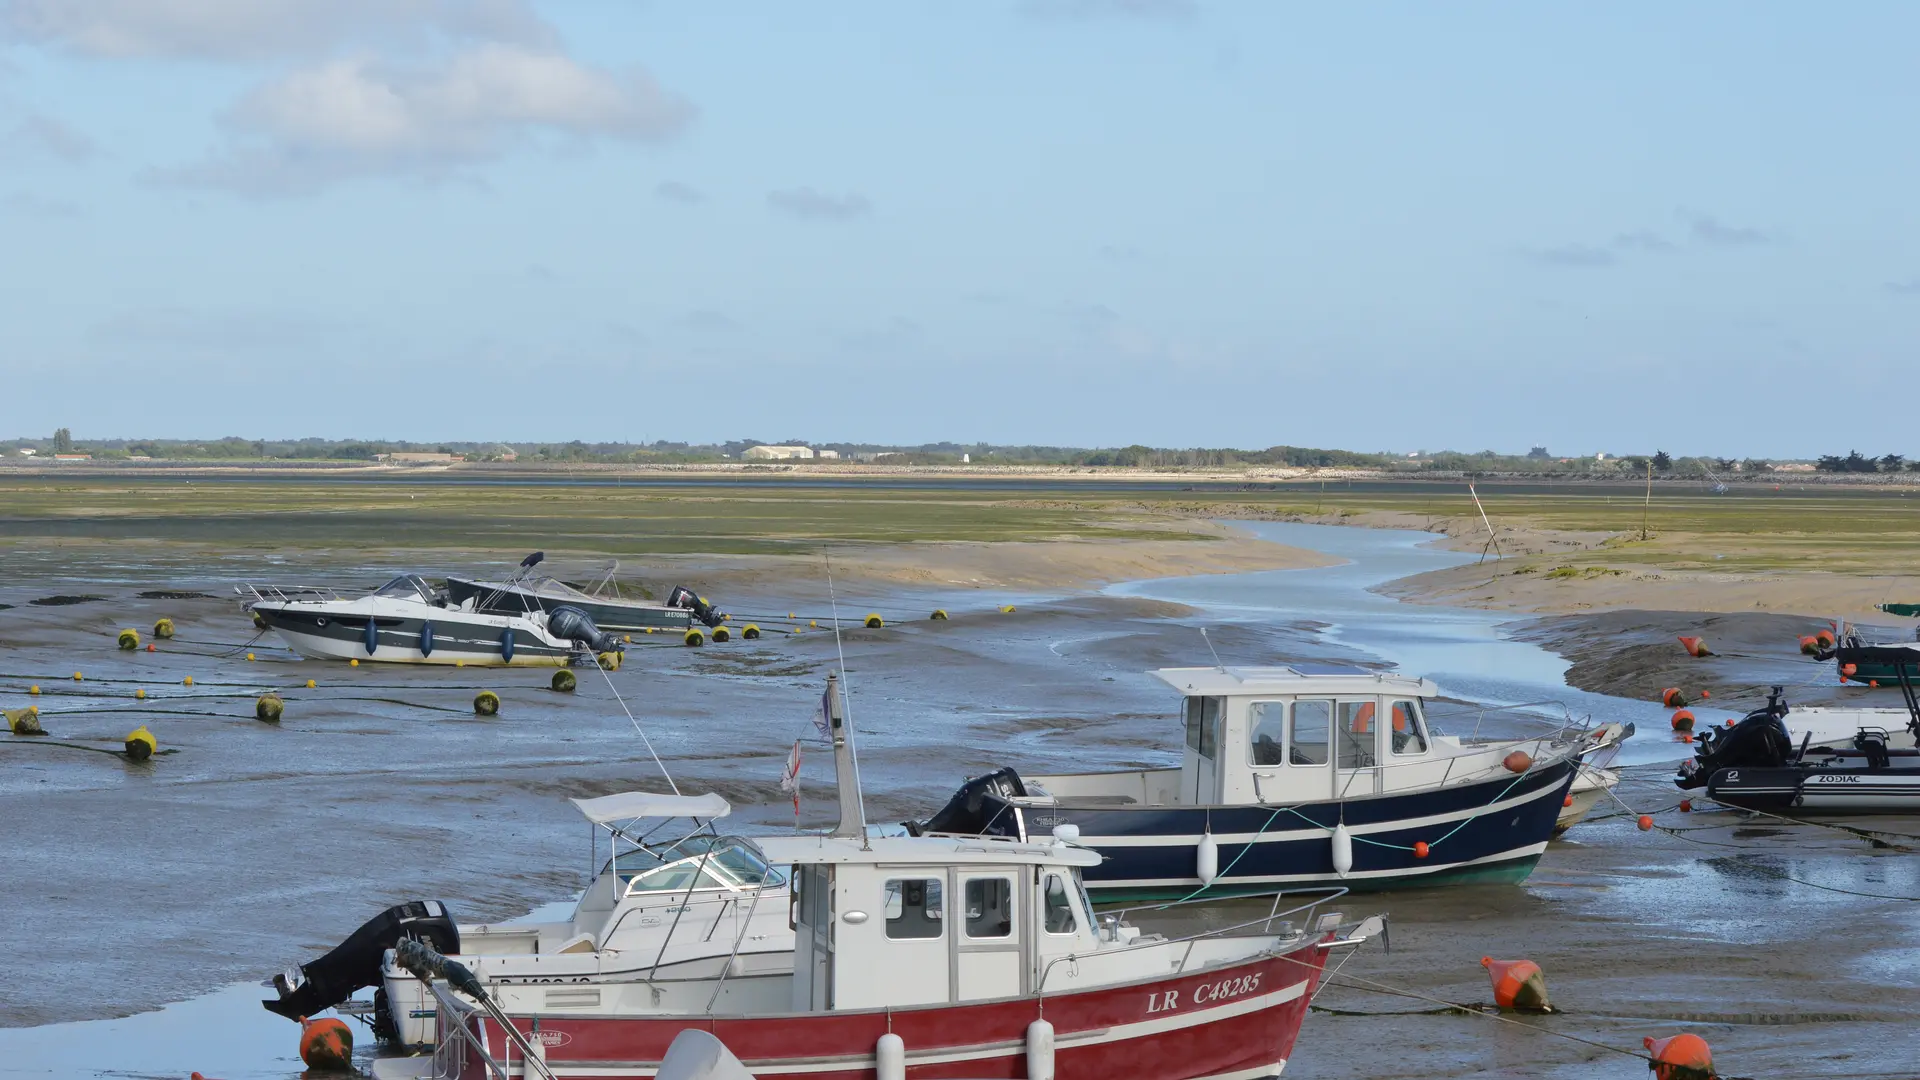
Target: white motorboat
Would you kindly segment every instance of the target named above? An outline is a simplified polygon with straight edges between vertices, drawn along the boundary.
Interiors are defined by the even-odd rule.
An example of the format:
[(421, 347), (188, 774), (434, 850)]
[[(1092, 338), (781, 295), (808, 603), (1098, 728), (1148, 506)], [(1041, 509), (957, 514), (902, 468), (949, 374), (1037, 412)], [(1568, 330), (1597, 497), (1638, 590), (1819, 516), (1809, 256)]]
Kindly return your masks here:
[(523, 559), (514, 575), (501, 581), (479, 580), (451, 575), (445, 580), (450, 597), (457, 603), (472, 601), (475, 610), (511, 614), (571, 607), (584, 611), (602, 629), (621, 632), (686, 631), (697, 621), (709, 627), (718, 627), (728, 619), (688, 587), (674, 586), (663, 603), (622, 596), (614, 578), (619, 563), (611, 565), (599, 580), (583, 588), (534, 571), (545, 558), (544, 552), (535, 552)]
[(1563, 833), (1584, 818), (1602, 798), (1617, 787), (1620, 779), (1619, 770), (1614, 766), (1624, 741), (1635, 733), (1631, 723), (1610, 722), (1593, 729), (1584, 737), (1588, 748), (1581, 756), (1577, 774), (1564, 800), (1564, 805), (1553, 829), (1556, 835)]
[[(492, 985), (540, 984), (545, 1005), (599, 998), (601, 983), (714, 978), (724, 972), (743, 986), (760, 977), (787, 980), (793, 967), (794, 932), (789, 922), (789, 888), (786, 875), (770, 866), (752, 840), (718, 833), (711, 824), (732, 811), (719, 795), (688, 797), (637, 792), (570, 800), (595, 827), (609, 832), (614, 849), (566, 920), (546, 923), (516, 922), (460, 926), (457, 959)], [(425, 985), (403, 969), (389, 949), (382, 959), (382, 987), (374, 1005), (388, 1020), (375, 1031), (404, 1046), (429, 1046), (437, 1039), (436, 1008)], [(694, 819), (693, 832), (660, 834), (671, 820), (643, 832), (638, 825), (645, 819)]]
[[(338, 1005), (359, 989), (375, 986), (372, 1024), (379, 1039), (411, 1047), (431, 1045), (437, 1037), (436, 1008), (424, 985), (395, 964), (393, 948), (404, 939), (427, 941), (497, 985), (541, 985), (549, 1003), (597, 997), (604, 982), (670, 982), (729, 974), (743, 988), (765, 974), (785, 981), (792, 971), (794, 936), (790, 923), (787, 876), (771, 867), (751, 840), (720, 833), (713, 824), (732, 813), (728, 802), (716, 794), (693, 796), (632, 792), (571, 801), (589, 821), (595, 838), (603, 828), (610, 836), (610, 853), (566, 920), (457, 925), (443, 903), (412, 901), (380, 913), (328, 954), (275, 977), (277, 997), (262, 1003), (271, 1011), (294, 1018)], [(589, 869), (599, 862), (597, 841)]]
[(599, 629), (584, 612), (566, 607), (515, 614), (477, 611), (471, 601), (457, 605), (417, 574), (402, 574), (366, 596), (345, 597), (330, 589), (242, 585), (243, 606), (305, 658), (316, 659), (487, 666), (562, 666), (587, 653), (618, 652), (623, 647), (615, 636)]

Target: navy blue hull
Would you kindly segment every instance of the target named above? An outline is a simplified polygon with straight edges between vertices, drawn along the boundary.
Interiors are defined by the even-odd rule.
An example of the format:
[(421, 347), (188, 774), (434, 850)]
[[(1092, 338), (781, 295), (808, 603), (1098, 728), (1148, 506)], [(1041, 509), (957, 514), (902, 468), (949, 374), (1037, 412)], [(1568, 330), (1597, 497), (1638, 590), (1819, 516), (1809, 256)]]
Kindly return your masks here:
[[(1102, 865), (1084, 871), (1087, 888), (1103, 900), (1166, 899), (1328, 885), (1367, 890), (1471, 881), (1517, 882), (1525, 879), (1550, 838), (1576, 771), (1572, 759), (1517, 777), (1505, 775), (1435, 790), (1279, 806), (1019, 806), (986, 794), (982, 809), (992, 834), (1046, 838), (1058, 824), (1077, 826), (1080, 844), (1107, 856)], [(1199, 838), (1210, 833), (1218, 844), (1217, 877), (1204, 888), (1197, 871)], [(1351, 869), (1342, 876), (1333, 867), (1332, 829), (1343, 822), (1353, 839)], [(1424, 842), (1428, 850), (1423, 858), (1413, 849)]]

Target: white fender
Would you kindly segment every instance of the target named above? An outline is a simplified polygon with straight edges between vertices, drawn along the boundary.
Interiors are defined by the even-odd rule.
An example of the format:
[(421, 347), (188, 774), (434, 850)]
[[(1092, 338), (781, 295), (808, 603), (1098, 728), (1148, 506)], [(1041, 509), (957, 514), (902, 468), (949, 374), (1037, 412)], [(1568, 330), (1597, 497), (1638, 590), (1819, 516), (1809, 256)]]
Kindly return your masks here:
[(889, 1032), (878, 1038), (876, 1046), (876, 1080), (905, 1080), (906, 1070), (904, 1041), (896, 1034)]
[(1045, 1019), (1036, 1019), (1027, 1028), (1026, 1064), (1028, 1080), (1054, 1080), (1055, 1075), (1054, 1052), (1054, 1027)]
[(1344, 878), (1353, 866), (1353, 846), (1351, 836), (1344, 824), (1344, 822), (1336, 825), (1332, 833), (1331, 842), (1332, 864), (1337, 874)]
[(1197, 876), (1203, 885), (1210, 885), (1218, 874), (1218, 863), (1219, 847), (1212, 834), (1208, 831), (1199, 841), (1196, 852), (1196, 866)]

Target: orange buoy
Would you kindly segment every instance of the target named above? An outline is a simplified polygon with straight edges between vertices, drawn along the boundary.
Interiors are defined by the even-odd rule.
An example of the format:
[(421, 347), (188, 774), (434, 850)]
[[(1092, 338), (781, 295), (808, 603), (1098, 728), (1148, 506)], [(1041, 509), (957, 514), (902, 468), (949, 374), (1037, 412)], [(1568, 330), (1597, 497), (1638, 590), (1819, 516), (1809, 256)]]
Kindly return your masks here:
[(1817, 638), (1812, 635), (1804, 635), (1799, 638), (1799, 651), (1805, 655), (1815, 655), (1821, 647)]
[(1845, 677), (1850, 677), (1857, 674), (1857, 665), (1853, 663), (1847, 663), (1841, 667), (1841, 674)]
[(1819, 629), (1813, 636), (1816, 642), (1823, 648), (1830, 648), (1834, 645), (1836, 640), (1834, 632), (1830, 629)]
[(301, 1019), (302, 1031), (299, 1049), (301, 1059), (310, 1069), (348, 1070), (352, 1067), (353, 1040), (350, 1030), (344, 1021), (336, 1018), (324, 1018), (313, 1020)]
[(1694, 736), (1690, 733), (1683, 732), (1679, 736), (1679, 741), (1685, 744), (1691, 744), (1694, 740)]
[(1413, 846), (1413, 853), (1416, 858), (1426, 858), (1430, 853), (1430, 848), (1427, 842), (1423, 841), (1417, 841)]
[(1701, 690), (1700, 696), (1702, 700), (1711, 699), (1711, 692), (1707, 690)]
[(1638, 819), (1638, 828), (1642, 831), (1650, 831), (1654, 825), (1654, 819), (1648, 815), (1641, 815)]
[(145, 647), (147, 652), (151, 653), (156, 651), (155, 645), (152, 643), (148, 643)]
[(1879, 688), (1879, 684), (1877, 680), (1869, 680), (1869, 687), (1875, 689)]
[(1690, 799), (1682, 799), (1678, 805), (1678, 809), (1682, 812), (1691, 812), (1693, 808)]
[(1715, 655), (1707, 647), (1703, 637), (1693, 636), (1680, 636), (1678, 639), (1689, 655), (1698, 658), (1706, 657)]
[(1690, 703), (1679, 688), (1666, 688), (1661, 694), (1662, 704), (1670, 708), (1681, 708)]
[(1500, 1008), (1542, 1012), (1551, 1012), (1543, 975), (1536, 963), (1526, 960), (1503, 961), (1484, 956), (1480, 962), (1488, 970), (1496, 1003)]
[(1681, 732), (1690, 732), (1695, 725), (1696, 717), (1691, 711), (1685, 708), (1680, 708), (1673, 713), (1671, 723), (1673, 730)]
[(1534, 760), (1524, 751), (1516, 750), (1509, 753), (1503, 760), (1503, 765), (1510, 771), (1516, 773), (1524, 773), (1530, 769)]
[(1713, 1069), (1710, 1046), (1703, 1039), (1688, 1032), (1665, 1039), (1643, 1038), (1643, 1044), (1652, 1059), (1650, 1066), (1657, 1080), (1711, 1080)]
[(1569, 794), (1563, 797), (1563, 808), (1571, 808), (1573, 804), (1573, 797)]

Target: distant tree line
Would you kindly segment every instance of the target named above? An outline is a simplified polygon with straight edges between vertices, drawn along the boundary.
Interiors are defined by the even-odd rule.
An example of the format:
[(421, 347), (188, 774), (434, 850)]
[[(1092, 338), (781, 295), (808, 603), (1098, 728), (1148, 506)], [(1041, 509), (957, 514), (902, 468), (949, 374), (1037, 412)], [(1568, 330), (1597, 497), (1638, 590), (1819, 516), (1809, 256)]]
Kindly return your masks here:
[(1889, 453), (1878, 458), (1867, 457), (1855, 450), (1850, 450), (1847, 455), (1822, 455), (1815, 463), (1815, 470), (1834, 473), (1881, 473), (1920, 472), (1920, 460), (1908, 462), (1903, 455)]
[[(754, 445), (805, 445), (853, 459), (885, 454), (884, 463), (899, 465), (958, 465), (964, 460), (973, 464), (1046, 465), (1091, 469), (1361, 468), (1392, 472), (1622, 479), (1651, 473), (1664, 477), (1718, 480), (1767, 474), (1775, 463), (1760, 458), (1677, 457), (1663, 450), (1637, 455), (1554, 456), (1545, 446), (1532, 446), (1523, 454), (1504, 454), (1493, 450), (1399, 453), (1275, 445), (1263, 449), (1154, 447), (1141, 444), (1104, 448), (940, 442), (913, 445), (813, 441), (795, 436), (779, 440), (736, 439), (707, 443), (660, 440), (649, 442), (416, 441), (355, 439), (249, 439), (233, 435), (211, 440), (147, 439), (102, 439), (79, 443), (64, 426), (47, 438), (21, 438), (1, 447), (32, 447), (43, 453), (86, 452), (99, 459), (141, 458), (232, 462), (263, 461), (366, 462), (391, 453), (447, 453), (478, 462), (641, 464), (712, 463), (738, 460)], [(1822, 472), (1844, 474), (1920, 472), (1920, 463), (1895, 453), (1873, 458), (1852, 450), (1846, 455), (1822, 455), (1814, 466)]]

